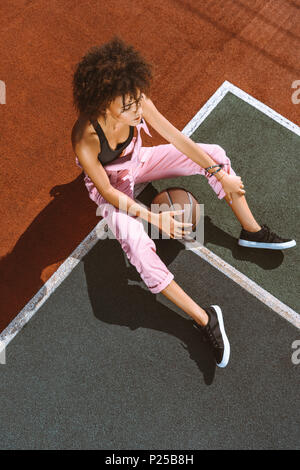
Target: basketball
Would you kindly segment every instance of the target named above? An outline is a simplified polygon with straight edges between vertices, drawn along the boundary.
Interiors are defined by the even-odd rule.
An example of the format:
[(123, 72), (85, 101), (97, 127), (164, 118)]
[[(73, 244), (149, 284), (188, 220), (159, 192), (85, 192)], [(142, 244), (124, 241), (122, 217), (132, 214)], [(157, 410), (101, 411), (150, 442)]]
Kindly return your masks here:
[(160, 213), (165, 211), (174, 210), (185, 210), (182, 214), (178, 214), (174, 215), (174, 219), (186, 223), (193, 223), (192, 230), (194, 232), (200, 220), (201, 215), (200, 211), (200, 207), (199, 203), (192, 193), (182, 188), (178, 187), (172, 187), (163, 190), (155, 196), (151, 203), (150, 210), (155, 213)]

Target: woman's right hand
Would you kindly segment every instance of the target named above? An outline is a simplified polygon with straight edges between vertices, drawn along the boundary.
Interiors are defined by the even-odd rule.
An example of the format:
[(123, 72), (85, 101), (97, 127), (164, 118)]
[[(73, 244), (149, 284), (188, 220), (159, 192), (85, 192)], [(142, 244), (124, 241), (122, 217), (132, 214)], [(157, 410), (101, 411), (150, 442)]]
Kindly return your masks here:
[(238, 193), (239, 195), (243, 195), (247, 192), (244, 189), (244, 185), (242, 181), (240, 176), (228, 174), (225, 174), (220, 181), (221, 184), (223, 188), (227, 198), (232, 202), (232, 194), (234, 193)]
[(188, 235), (192, 230), (193, 223), (187, 223), (181, 222), (173, 218), (177, 214), (183, 215), (184, 210), (180, 210), (164, 211), (160, 213), (155, 213), (154, 221), (154, 225), (155, 225), (163, 232), (168, 235), (172, 238), (181, 238), (185, 235)]

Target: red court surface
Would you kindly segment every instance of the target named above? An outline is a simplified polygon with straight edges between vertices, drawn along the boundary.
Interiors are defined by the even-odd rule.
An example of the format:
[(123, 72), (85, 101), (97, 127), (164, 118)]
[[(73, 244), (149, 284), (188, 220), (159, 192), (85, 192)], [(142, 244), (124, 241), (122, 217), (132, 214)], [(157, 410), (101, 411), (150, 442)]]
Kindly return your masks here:
[[(115, 33), (136, 47), (156, 67), (151, 97), (159, 111), (180, 131), (225, 80), (229, 81), (295, 123), (299, 125), (299, 104), (292, 100), (294, 81), (299, 80), (300, 2), (296, 0), (238, 0), (192, 1), (166, 0), (120, 1), (44, 0), (2, 0), (0, 7), (0, 61), (1, 65), (0, 78), (6, 86), (6, 103), (0, 105), (1, 185), (0, 293), (1, 301), (0, 332), (6, 327), (98, 222), (95, 206), (89, 199), (72, 150), (70, 132), (77, 117), (72, 106), (71, 80), (75, 65), (91, 46), (109, 41)], [(151, 128), (153, 139), (143, 134), (143, 146), (157, 145), (166, 142)]]

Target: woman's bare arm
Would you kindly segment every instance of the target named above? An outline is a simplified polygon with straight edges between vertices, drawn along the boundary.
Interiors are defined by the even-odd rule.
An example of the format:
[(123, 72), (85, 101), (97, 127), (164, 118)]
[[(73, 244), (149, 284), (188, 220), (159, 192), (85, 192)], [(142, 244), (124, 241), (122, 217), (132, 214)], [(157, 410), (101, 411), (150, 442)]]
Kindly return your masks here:
[(99, 145), (95, 145), (95, 141), (92, 136), (82, 139), (82, 140), (74, 145), (74, 151), (85, 173), (87, 174), (94, 184), (98, 191), (104, 198), (109, 203), (131, 215), (140, 217), (149, 222), (156, 224), (157, 214), (151, 212), (139, 204), (131, 198), (111, 185), (109, 178), (103, 166), (98, 159)]
[[(167, 120), (158, 110), (150, 98), (145, 95), (142, 101), (142, 108), (143, 116), (148, 123), (165, 139), (172, 144), (181, 152), (186, 155), (202, 167), (205, 168), (215, 165), (216, 162), (205, 152), (190, 138), (186, 136)], [(219, 180), (223, 175), (227, 174), (223, 169), (214, 176)], [(213, 169), (208, 172), (216, 171)]]

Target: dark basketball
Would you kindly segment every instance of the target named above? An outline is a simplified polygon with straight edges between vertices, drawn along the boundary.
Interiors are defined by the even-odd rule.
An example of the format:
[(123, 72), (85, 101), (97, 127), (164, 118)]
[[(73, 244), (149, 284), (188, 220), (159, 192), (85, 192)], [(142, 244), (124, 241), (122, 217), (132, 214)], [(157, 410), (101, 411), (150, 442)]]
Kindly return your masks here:
[(165, 189), (155, 196), (151, 203), (150, 209), (152, 212), (159, 213), (170, 210), (178, 210), (182, 209), (185, 211), (181, 214), (176, 214), (174, 217), (175, 220), (186, 223), (193, 223), (192, 230), (194, 232), (200, 220), (201, 215), (199, 203), (196, 199), (191, 192), (185, 190), (185, 189), (177, 187), (173, 187)]

